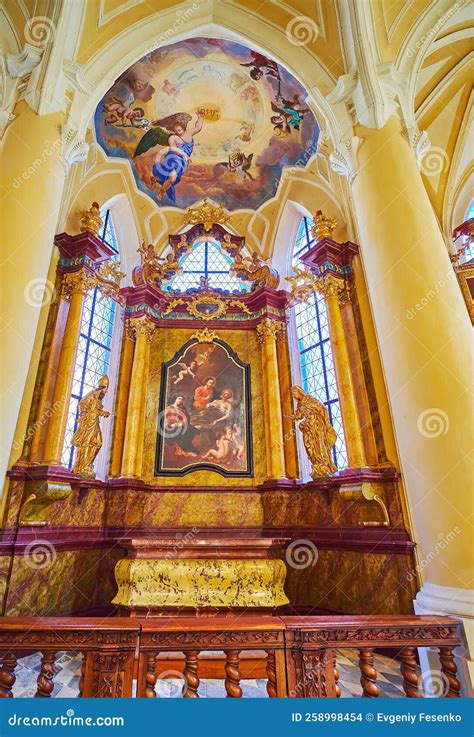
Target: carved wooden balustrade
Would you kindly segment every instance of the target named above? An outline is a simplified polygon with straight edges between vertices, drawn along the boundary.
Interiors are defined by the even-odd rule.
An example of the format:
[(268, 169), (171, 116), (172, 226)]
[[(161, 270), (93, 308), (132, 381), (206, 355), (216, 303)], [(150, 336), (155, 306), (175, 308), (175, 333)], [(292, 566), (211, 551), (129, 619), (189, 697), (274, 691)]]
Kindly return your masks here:
[(391, 648), (399, 660), (405, 694), (410, 698), (422, 696), (418, 672), (416, 647), (439, 648), (440, 666), (436, 696), (460, 697), (460, 689), (453, 652), (459, 641), (457, 632), (458, 620), (446, 617), (396, 616), (283, 617), (235, 615), (196, 618), (162, 617), (144, 619), (110, 618), (0, 618), (0, 648), (2, 655), (0, 674), (0, 697), (12, 697), (17, 659), (25, 654), (40, 651), (42, 655), (35, 697), (50, 697), (54, 687), (55, 657), (59, 651), (79, 651), (84, 655), (78, 695), (82, 697), (131, 697), (136, 678), (136, 697), (156, 697), (157, 663), (159, 655), (178, 652), (185, 655), (183, 664), (181, 675), (183, 697), (198, 698), (200, 655), (210, 651), (223, 651), (225, 655), (222, 676), (228, 698), (242, 697), (241, 653), (256, 652), (265, 663), (268, 697), (339, 697), (341, 693), (337, 663), (338, 652), (345, 648), (358, 649), (362, 697), (379, 697), (373, 650)]

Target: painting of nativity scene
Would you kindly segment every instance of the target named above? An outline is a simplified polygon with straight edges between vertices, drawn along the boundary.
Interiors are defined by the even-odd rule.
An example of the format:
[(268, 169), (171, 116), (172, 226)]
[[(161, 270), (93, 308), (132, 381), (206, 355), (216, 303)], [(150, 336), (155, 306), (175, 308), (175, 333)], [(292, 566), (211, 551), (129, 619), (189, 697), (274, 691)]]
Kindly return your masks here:
[(180, 350), (170, 362), (163, 364), (161, 397), (158, 424), (157, 474), (178, 475), (200, 468), (211, 468), (225, 475), (247, 476), (252, 472), (250, 435), (251, 427), (249, 392), (249, 367), (241, 362), (223, 342), (201, 343), (196, 341)]

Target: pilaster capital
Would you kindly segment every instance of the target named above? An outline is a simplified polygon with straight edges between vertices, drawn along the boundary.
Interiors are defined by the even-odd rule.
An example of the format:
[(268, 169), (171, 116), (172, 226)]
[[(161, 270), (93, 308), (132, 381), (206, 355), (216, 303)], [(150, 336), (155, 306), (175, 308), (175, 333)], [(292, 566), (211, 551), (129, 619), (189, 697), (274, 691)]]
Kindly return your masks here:
[(136, 340), (141, 337), (145, 337), (147, 342), (151, 343), (155, 329), (155, 324), (149, 320), (150, 319), (144, 315), (134, 318), (127, 318), (125, 325), (125, 331), (126, 337)]
[(85, 268), (82, 268), (76, 271), (64, 273), (61, 278), (61, 296), (68, 301), (75, 293), (85, 294), (90, 289), (94, 288), (97, 284), (96, 275)]
[(286, 336), (286, 325), (282, 321), (266, 317), (257, 325), (256, 330), (257, 338), (260, 344), (264, 344), (266, 340), (270, 338), (276, 341), (284, 339)]
[(346, 280), (338, 277), (331, 273), (326, 274), (326, 275), (318, 277), (314, 280), (314, 285), (315, 291), (326, 297), (334, 297), (332, 296), (340, 297), (346, 290)]

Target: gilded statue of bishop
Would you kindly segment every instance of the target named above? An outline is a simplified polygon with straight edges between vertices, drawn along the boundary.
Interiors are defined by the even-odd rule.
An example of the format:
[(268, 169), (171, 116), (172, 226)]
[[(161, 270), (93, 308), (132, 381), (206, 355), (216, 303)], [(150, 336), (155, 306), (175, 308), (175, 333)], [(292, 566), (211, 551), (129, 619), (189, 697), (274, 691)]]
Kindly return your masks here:
[(100, 380), (97, 388), (88, 393), (78, 404), (78, 414), (77, 427), (71, 442), (76, 449), (76, 454), (73, 472), (86, 476), (94, 476), (94, 470), (93, 465), (96, 457), (102, 445), (102, 436), (100, 426), (100, 417), (109, 417), (110, 413), (104, 410), (102, 401), (109, 387), (109, 376), (103, 376)]
[(291, 419), (301, 421), (299, 427), (302, 433), (305, 449), (312, 466), (311, 474), (312, 478), (316, 478), (330, 475), (337, 470), (332, 458), (332, 449), (338, 436), (329, 421), (328, 411), (325, 406), (315, 398), (305, 393), (301, 387), (293, 386), (291, 391), (296, 403), (296, 410)]

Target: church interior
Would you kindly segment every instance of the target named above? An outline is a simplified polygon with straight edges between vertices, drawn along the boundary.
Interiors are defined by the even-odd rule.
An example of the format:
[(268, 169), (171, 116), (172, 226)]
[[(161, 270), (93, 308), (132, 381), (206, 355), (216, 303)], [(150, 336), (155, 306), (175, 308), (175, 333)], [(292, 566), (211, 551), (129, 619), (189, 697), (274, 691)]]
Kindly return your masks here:
[(1, 364), (0, 697), (169, 697), (308, 697), (455, 697), (472, 695), (474, 624), (470, 451), (472, 434), (472, 323), (474, 319), (472, 85), (472, 9), (463, 0), (273, 0), (21, 0), (5, 0), (1, 7), (2, 353)]

